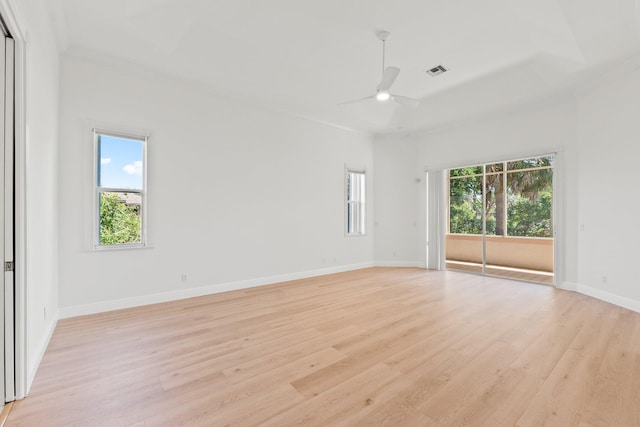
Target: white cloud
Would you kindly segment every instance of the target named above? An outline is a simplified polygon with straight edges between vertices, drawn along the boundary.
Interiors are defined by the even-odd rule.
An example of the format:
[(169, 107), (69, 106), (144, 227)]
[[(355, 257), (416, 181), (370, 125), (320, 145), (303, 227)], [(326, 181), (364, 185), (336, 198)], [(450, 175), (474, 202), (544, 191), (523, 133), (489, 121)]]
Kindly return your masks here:
[(142, 171), (143, 163), (142, 161), (136, 161), (132, 163), (134, 164), (128, 164), (123, 167), (123, 171), (131, 175), (142, 175)]
[(111, 163), (112, 159), (110, 158), (101, 158), (100, 161), (101, 165), (105, 165)]

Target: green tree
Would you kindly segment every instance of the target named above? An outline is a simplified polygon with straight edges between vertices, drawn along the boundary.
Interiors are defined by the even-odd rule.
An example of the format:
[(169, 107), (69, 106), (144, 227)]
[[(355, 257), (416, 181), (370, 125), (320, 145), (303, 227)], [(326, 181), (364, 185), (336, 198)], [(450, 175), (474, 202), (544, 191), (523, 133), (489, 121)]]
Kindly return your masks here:
[(471, 234), (482, 234), (482, 182), (481, 178), (482, 168), (463, 168), (450, 171), (450, 176), (455, 178), (450, 180), (450, 229), (451, 233)]
[(508, 217), (508, 225), (509, 235), (514, 236), (541, 237), (552, 237), (551, 233), (552, 227), (551, 221), (552, 193), (549, 191), (543, 191), (533, 200), (525, 197), (517, 196), (510, 198), (507, 217)]
[(115, 193), (105, 192), (100, 194), (100, 244), (105, 245), (120, 244), (139, 243), (141, 240), (141, 220), (139, 206), (135, 205), (128, 205), (122, 196), (127, 197), (127, 193)]

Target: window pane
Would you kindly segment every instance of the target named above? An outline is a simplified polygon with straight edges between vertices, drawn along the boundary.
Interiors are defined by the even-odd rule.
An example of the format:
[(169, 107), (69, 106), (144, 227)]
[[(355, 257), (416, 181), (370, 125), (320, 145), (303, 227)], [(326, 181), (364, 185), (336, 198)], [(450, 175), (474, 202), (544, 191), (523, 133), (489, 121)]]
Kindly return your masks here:
[(507, 163), (507, 170), (515, 170), (533, 168), (549, 166), (553, 166), (553, 156), (548, 156), (544, 157), (536, 158), (514, 161)]
[(476, 175), (481, 174), (483, 173), (483, 169), (482, 166), (474, 166), (476, 167), (472, 167), (455, 169), (450, 170), (449, 173), (451, 177), (464, 176)]
[(346, 228), (347, 234), (365, 234), (365, 211), (365, 173), (361, 172), (347, 171), (347, 194), (346, 207), (347, 211)]
[(347, 176), (347, 201), (364, 201), (364, 174), (357, 172), (349, 172)]
[(502, 172), (504, 169), (504, 162), (499, 162), (501, 163), (490, 164), (486, 166), (486, 173), (489, 174), (496, 172)]
[(358, 232), (357, 227), (357, 207), (358, 207), (357, 203), (350, 203), (349, 206), (350, 217), (349, 224), (349, 233), (356, 233)]
[(347, 202), (347, 233), (353, 233), (353, 204)]
[(508, 189), (508, 235), (513, 236), (540, 237), (552, 237), (552, 189), (553, 169), (547, 169), (507, 173)]
[(104, 135), (98, 135), (98, 186), (104, 188), (143, 189), (143, 141), (115, 137)]
[(348, 226), (347, 233), (352, 234), (361, 234), (364, 232), (363, 227), (362, 208), (362, 204), (357, 202), (351, 202), (347, 204), (348, 214)]
[(363, 173), (359, 173), (358, 176), (359, 180), (358, 191), (358, 200), (362, 203), (364, 203), (365, 199), (365, 174)]
[(449, 207), (450, 233), (463, 234), (482, 234), (482, 216), (483, 208), (482, 203), (483, 199), (482, 194), (482, 176), (473, 176), (460, 178), (450, 179), (450, 205)]
[(506, 215), (504, 189), (504, 174), (499, 173), (486, 176), (486, 235), (497, 235), (501, 236), (505, 235), (506, 221)]
[(358, 178), (357, 174), (353, 173), (349, 173), (349, 187), (348, 200), (350, 201), (354, 201), (358, 200), (357, 195), (358, 185), (359, 183), (357, 178)]
[(130, 244), (141, 243), (141, 237), (142, 225), (141, 216), (142, 196), (136, 193), (118, 192), (101, 192), (99, 199), (100, 206), (99, 245)]

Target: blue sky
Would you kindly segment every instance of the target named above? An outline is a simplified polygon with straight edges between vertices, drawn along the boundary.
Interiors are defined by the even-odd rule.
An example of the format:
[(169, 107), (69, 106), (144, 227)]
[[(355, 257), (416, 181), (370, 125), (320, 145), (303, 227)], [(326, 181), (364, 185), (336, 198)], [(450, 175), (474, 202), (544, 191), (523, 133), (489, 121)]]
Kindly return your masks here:
[(143, 181), (142, 173), (143, 149), (143, 143), (140, 141), (100, 135), (100, 187), (117, 188), (142, 189)]

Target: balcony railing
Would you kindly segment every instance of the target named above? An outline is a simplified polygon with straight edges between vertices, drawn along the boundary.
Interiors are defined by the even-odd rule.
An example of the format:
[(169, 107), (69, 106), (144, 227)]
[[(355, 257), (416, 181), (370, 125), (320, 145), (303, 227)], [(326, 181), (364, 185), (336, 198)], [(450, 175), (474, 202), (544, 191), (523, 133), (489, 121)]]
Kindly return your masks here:
[[(552, 273), (554, 273), (553, 238), (540, 238), (497, 236), (486, 236), (486, 261), (487, 265)], [(456, 234), (447, 234), (446, 239), (446, 261), (453, 261), (478, 264), (482, 264), (482, 235)]]

